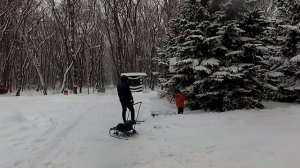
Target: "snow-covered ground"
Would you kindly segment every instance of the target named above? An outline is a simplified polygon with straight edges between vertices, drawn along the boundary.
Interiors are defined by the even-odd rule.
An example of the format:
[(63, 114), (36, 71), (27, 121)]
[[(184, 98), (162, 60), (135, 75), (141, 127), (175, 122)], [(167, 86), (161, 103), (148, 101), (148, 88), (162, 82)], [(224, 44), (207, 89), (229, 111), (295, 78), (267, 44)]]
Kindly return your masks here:
[[(108, 133), (109, 128), (117, 125), (121, 121), (121, 108), (116, 94), (112, 92), (110, 94), (76, 95), (21, 96), (21, 97), (0, 96), (0, 168), (200, 168), (285, 168), (298, 168), (300, 164), (300, 104), (265, 103), (267, 108), (263, 110), (245, 110), (222, 113), (211, 113), (185, 110), (184, 115), (177, 115), (175, 105), (158, 98), (155, 92), (134, 94), (135, 102), (143, 101), (139, 118), (146, 121), (135, 127), (140, 134), (129, 140), (122, 140), (110, 137)], [(153, 118), (151, 112), (161, 114)]]

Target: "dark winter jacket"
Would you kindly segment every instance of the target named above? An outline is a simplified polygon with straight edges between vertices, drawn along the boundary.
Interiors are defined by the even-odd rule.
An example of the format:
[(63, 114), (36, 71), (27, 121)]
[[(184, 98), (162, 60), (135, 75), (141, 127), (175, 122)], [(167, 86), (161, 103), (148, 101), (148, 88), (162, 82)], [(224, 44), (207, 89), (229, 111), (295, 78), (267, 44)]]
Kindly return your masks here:
[(127, 103), (133, 102), (133, 98), (132, 94), (130, 90), (129, 84), (124, 82), (120, 82), (122, 83), (118, 84), (117, 89), (120, 102)]

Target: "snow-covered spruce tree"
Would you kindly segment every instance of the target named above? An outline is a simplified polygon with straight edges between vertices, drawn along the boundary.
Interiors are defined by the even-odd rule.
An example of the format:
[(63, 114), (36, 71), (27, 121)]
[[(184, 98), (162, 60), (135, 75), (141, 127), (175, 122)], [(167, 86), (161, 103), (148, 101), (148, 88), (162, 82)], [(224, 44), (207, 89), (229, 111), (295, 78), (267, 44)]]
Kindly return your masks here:
[[(189, 99), (188, 106), (192, 109), (207, 109), (215, 111), (221, 111), (248, 108), (260, 108), (264, 107), (258, 101), (262, 99), (262, 93), (264, 88), (263, 83), (258, 80), (262, 77), (264, 62), (262, 50), (263, 43), (261, 39), (263, 28), (261, 24), (265, 24), (260, 17), (260, 12), (250, 11), (249, 4), (247, 0), (229, 0), (224, 3), (216, 3), (216, 1), (203, 1), (187, 1), (184, 5), (178, 17), (174, 21), (171, 33), (176, 42), (175, 46), (172, 46), (173, 52), (170, 57), (178, 56), (180, 60), (177, 64), (177, 73), (184, 77), (173, 81), (174, 86), (179, 87), (186, 91)], [(199, 14), (203, 14), (199, 19), (190, 14)], [(255, 19), (252, 18), (255, 14)]]
[(278, 24), (281, 29), (281, 35), (283, 35), (285, 43), (282, 45), (281, 52), (282, 56), (280, 62), (281, 63), (274, 71), (280, 78), (276, 79), (279, 81), (277, 86), (279, 90), (274, 98), (274, 100), (286, 102), (293, 102), (298, 101), (300, 86), (300, 73), (299, 69), (300, 63), (300, 2), (297, 0), (284, 1), (282, 0), (277, 0), (277, 5), (278, 11), (277, 20)]
[(221, 5), (220, 10), (215, 12), (215, 20), (212, 25), (213, 29), (203, 43), (208, 58), (200, 63), (200, 67), (208, 68), (212, 71), (198, 82), (199, 92), (197, 96), (200, 108), (221, 111), (248, 108), (260, 108), (264, 107), (257, 101), (262, 99), (261, 94), (263, 90), (262, 84), (259, 80), (262, 73), (258, 71), (260, 70), (263, 63), (263, 59), (259, 49), (263, 44), (255, 38), (258, 34), (259, 30), (254, 26), (260, 22), (252, 23), (246, 23), (249, 21), (248, 17), (251, 17), (250, 12), (247, 8), (247, 3), (244, 1), (233, 0)]
[[(195, 77), (194, 65), (198, 63), (198, 59), (201, 55), (200, 48), (203, 41), (203, 32), (209, 23), (208, 18), (209, 20), (208, 12), (207, 12), (209, 0), (195, 1), (197, 0), (188, 0), (181, 6), (181, 11), (178, 15), (178, 17), (172, 20), (170, 26), (169, 31), (164, 38), (162, 47), (159, 50), (159, 57), (157, 62), (161, 65), (168, 65), (169, 58), (177, 57), (180, 58), (177, 67), (177, 75), (173, 76), (171, 80), (165, 80), (163, 84), (165, 89), (169, 94), (173, 94), (175, 88), (184, 89), (195, 81), (194, 77)], [(164, 66), (160, 71), (166, 72), (168, 66)]]
[(256, 49), (258, 54), (263, 58), (262, 63), (261, 61), (262, 65), (256, 70), (259, 75), (258, 77), (259, 81), (263, 84), (264, 92), (264, 99), (271, 100), (275, 100), (278, 92), (278, 87), (281, 83), (280, 79), (283, 74), (277, 71), (284, 61), (282, 57), (282, 52), (281, 52), (285, 39), (281, 30), (279, 27), (280, 22), (269, 14), (270, 13), (265, 13), (256, 8), (253, 9), (256, 9), (252, 11), (246, 18), (241, 25), (241, 28), (247, 33), (243, 35), (253, 39), (252, 42)]
[(276, 101), (276, 97), (278, 94), (279, 89), (277, 88), (280, 86), (283, 73), (277, 70), (282, 66), (283, 62), (284, 64), (285, 59), (282, 55), (282, 49), (285, 42), (285, 38), (280, 30), (282, 29), (278, 27), (278, 21), (275, 19), (271, 19), (269, 23), (270, 25), (265, 28), (267, 29), (263, 32), (264, 34), (262, 40), (263, 44), (262, 49), (265, 64), (266, 64), (265, 68), (267, 68), (266, 72), (263, 77), (263, 81), (266, 83), (264, 84), (265, 90), (265, 96), (264, 96), (266, 100), (271, 100)]
[(172, 55), (174, 49), (173, 48), (175, 45), (175, 39), (173, 39), (171, 35), (167, 34), (161, 39), (162, 47), (161, 46), (158, 50), (158, 57), (153, 58), (153, 62), (157, 64), (160, 70), (160, 74), (159, 75), (160, 79), (160, 83), (164, 83), (167, 82), (165, 78), (163, 78), (167, 75), (169, 68), (169, 61), (170, 55)]

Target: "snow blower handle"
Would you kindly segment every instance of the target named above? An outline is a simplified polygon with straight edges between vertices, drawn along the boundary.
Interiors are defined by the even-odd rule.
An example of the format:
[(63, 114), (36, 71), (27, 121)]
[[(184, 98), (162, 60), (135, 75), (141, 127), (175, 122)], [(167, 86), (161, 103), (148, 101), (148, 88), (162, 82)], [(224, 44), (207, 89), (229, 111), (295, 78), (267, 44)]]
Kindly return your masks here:
[[(138, 122), (138, 118), (140, 110), (140, 109), (142, 102), (138, 102), (133, 104), (134, 105), (139, 104), (139, 108), (138, 111), (136, 118), (136, 122)], [(137, 125), (134, 125), (133, 129), (135, 129), (135, 126)]]
[[(140, 109), (142, 102), (137, 102), (132, 105), (135, 105), (139, 104), (139, 107), (137, 115), (135, 120), (137, 121), (139, 120), (137, 120), (139, 115)], [(129, 115), (129, 114), (128, 112), (127, 119), (128, 121)]]
[(137, 102), (132, 105), (141, 104), (142, 104), (142, 102)]
[(138, 117), (139, 115), (140, 109), (142, 102), (138, 102), (133, 104), (134, 105), (139, 104), (139, 107), (138, 112), (136, 117), (136, 121), (138, 121)]

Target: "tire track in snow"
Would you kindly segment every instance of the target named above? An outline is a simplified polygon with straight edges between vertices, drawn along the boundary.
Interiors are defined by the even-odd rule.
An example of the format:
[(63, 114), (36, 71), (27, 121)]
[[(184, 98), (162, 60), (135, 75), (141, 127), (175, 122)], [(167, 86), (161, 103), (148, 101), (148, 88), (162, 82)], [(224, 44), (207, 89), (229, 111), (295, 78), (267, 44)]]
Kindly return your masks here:
[[(53, 168), (57, 167), (50, 162), (43, 163), (43, 160), (55, 150), (66, 138), (79, 124), (84, 118), (86, 114), (87, 113), (92, 109), (95, 107), (91, 107), (87, 110), (81, 113), (77, 119), (73, 122), (72, 122), (70, 126), (55, 134), (54, 139), (48, 142), (51, 142), (47, 144), (44, 145), (48, 146), (42, 151), (41, 152), (39, 156), (36, 160), (32, 162), (30, 167), (33, 168), (42, 168), (39, 166), (44, 165), (42, 166), (46, 168), (50, 167)], [(52, 129), (55, 130), (55, 128)]]

